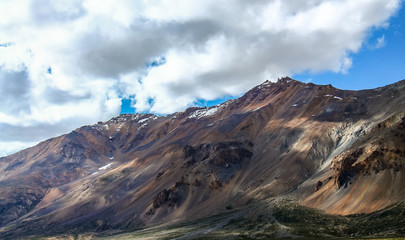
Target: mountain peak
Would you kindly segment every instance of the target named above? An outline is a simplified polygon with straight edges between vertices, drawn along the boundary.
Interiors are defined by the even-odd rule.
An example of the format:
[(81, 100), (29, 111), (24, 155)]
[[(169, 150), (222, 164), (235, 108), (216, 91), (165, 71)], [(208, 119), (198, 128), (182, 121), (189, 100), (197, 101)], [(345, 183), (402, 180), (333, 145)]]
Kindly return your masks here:
[(277, 83), (288, 83), (293, 81), (298, 82), (298, 81), (291, 78), (287, 76), (279, 78), (278, 77)]
[[(123, 114), (108, 121), (80, 128), (69, 134), (48, 140), (34, 147), (0, 159), (0, 237), (6, 236), (10, 238), (68, 230), (96, 232), (131, 229), (163, 223), (191, 221), (220, 214), (231, 209), (241, 216), (274, 200), (287, 198), (298, 199), (299, 203), (335, 214), (367, 213), (379, 210), (393, 203), (404, 201), (405, 185), (403, 178), (405, 171), (405, 89), (403, 84), (395, 84), (375, 90), (347, 91), (327, 86), (303, 83), (285, 76), (276, 82), (266, 81), (250, 90), (240, 98), (207, 108), (189, 108), (183, 112), (164, 116), (149, 114)], [(44, 226), (58, 226), (57, 230)]]

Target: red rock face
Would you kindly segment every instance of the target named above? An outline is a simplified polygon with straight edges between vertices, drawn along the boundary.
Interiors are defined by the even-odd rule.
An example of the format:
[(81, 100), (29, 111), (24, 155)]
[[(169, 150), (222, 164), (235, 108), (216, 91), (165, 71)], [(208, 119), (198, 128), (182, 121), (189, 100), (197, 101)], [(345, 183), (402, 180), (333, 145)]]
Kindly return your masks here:
[(0, 159), (0, 235), (68, 231), (102, 231), (110, 229), (125, 229), (172, 221), (187, 221), (215, 214), (229, 206), (244, 206), (251, 202), (291, 194), (299, 198), (304, 205), (322, 209), (330, 213), (345, 214), (376, 211), (392, 203), (404, 200), (405, 132), (405, 81), (377, 89), (361, 91), (346, 91), (327, 86), (305, 84), (286, 77), (275, 83), (266, 82), (250, 90), (242, 97), (211, 108), (189, 108), (185, 112), (164, 116), (155, 116), (151, 114), (121, 115), (108, 121), (80, 128), (68, 134), (42, 142), (34, 147)]

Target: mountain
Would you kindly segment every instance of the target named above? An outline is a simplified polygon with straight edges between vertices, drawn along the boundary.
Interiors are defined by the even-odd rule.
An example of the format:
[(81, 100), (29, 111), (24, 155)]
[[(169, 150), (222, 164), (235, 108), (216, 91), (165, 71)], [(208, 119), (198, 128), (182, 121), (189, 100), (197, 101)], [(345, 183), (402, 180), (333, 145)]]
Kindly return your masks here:
[[(108, 121), (82, 127), (62, 136), (50, 139), (30, 148), (0, 159), (0, 237), (9, 238), (87, 233), (102, 235), (147, 228), (153, 226), (188, 223), (231, 212), (229, 221), (217, 224), (215, 230), (239, 219), (251, 219), (261, 209), (268, 209), (268, 213), (279, 232), (289, 233), (276, 236), (297, 236), (300, 232), (279, 226), (292, 210), (313, 212), (320, 210), (318, 215), (336, 217), (368, 215), (393, 208), (405, 200), (405, 80), (391, 85), (370, 90), (354, 91), (341, 90), (328, 85), (307, 84), (285, 77), (275, 83), (267, 81), (253, 88), (241, 97), (210, 108), (189, 108), (183, 112), (162, 116), (150, 114), (123, 114)], [(405, 226), (400, 226), (394, 233), (401, 233)]]

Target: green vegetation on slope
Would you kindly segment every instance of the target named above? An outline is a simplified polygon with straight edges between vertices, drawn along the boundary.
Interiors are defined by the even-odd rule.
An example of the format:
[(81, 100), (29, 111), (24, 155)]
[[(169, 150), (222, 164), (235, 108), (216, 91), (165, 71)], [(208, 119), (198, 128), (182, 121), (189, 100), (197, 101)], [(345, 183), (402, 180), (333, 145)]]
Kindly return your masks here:
[(285, 202), (275, 206), (273, 215), (279, 223), (283, 224), (289, 227), (292, 233), (300, 236), (313, 237), (346, 237), (351, 236), (364, 238), (365, 237), (388, 237), (405, 236), (405, 203), (399, 203), (373, 213), (344, 216), (331, 215), (315, 209), (304, 207), (292, 202)]
[(284, 239), (290, 238), (315, 239), (404, 239), (405, 233), (405, 203), (399, 203), (373, 213), (344, 216), (326, 214), (319, 210), (302, 206), (293, 201), (284, 200), (279, 202), (256, 203), (244, 209), (227, 210), (217, 215), (191, 222), (156, 226), (128, 233), (116, 234), (110, 232), (103, 236), (98, 233), (76, 234), (71, 236), (63, 235), (51, 238), (37, 237), (30, 239), (65, 239), (71, 237), (75, 239), (114, 239), (118, 240), (129, 239), (269, 239), (273, 238)]

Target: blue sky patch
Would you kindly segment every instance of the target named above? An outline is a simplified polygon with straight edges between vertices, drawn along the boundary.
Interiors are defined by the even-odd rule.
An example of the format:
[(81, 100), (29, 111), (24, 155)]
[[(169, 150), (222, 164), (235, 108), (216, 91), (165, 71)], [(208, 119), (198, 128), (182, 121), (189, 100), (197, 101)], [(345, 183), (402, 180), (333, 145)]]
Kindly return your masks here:
[[(352, 60), (352, 64), (347, 73), (340, 73), (328, 72), (315, 73), (305, 72), (292, 75), (294, 79), (306, 82), (310, 81), (316, 84), (331, 84), (335, 87), (348, 90), (354, 90), (369, 89), (379, 87), (405, 79), (405, 25), (405, 7), (402, 7), (398, 13), (389, 20), (390, 25), (386, 28), (373, 28), (369, 33), (367, 39), (358, 53), (351, 54)], [(378, 43), (383, 35), (384, 44), (377, 48)]]
[(121, 110), (120, 114), (134, 114), (135, 112), (135, 107), (134, 109), (131, 105), (132, 99), (124, 98), (121, 101)]
[(149, 67), (157, 67), (165, 64), (166, 63), (166, 59), (163, 55), (162, 57), (160, 57), (156, 59), (148, 64), (146, 65)]
[(14, 44), (10, 42), (11, 43), (0, 43), (0, 47), (8, 47), (14, 45)]

